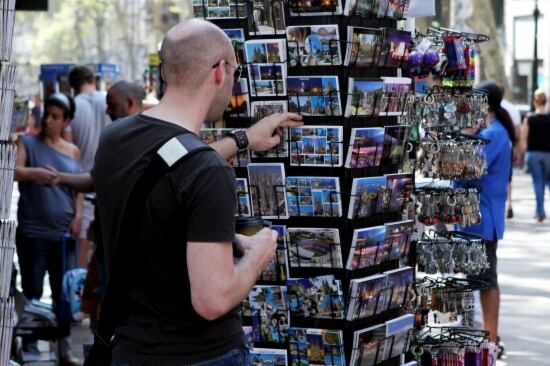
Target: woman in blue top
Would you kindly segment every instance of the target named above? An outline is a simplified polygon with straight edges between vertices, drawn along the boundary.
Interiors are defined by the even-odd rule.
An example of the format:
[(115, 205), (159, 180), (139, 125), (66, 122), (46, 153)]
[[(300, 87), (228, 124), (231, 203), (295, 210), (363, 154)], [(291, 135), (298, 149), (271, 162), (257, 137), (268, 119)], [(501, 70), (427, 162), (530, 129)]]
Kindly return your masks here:
[(487, 128), (471, 132), (490, 141), (485, 147), (487, 158), (488, 173), (480, 179), (468, 182), (481, 187), (480, 199), (481, 223), (469, 227), (461, 228), (462, 231), (480, 235), (488, 239), (487, 252), (490, 268), (476, 278), (482, 280), (488, 284), (488, 289), (482, 290), (480, 295), (483, 313), (484, 325), (485, 330), (489, 331), (491, 341), (497, 342), (498, 319), (500, 299), (500, 292), (498, 287), (497, 270), (497, 261), (496, 252), (498, 240), (503, 239), (505, 224), (505, 209), (507, 198), (508, 183), (512, 169), (512, 148), (517, 142), (514, 126), (510, 116), (506, 110), (501, 107), (502, 96), (502, 90), (496, 83), (488, 82), (479, 85), (478, 89), (483, 90), (487, 93), (489, 108), (487, 123)]
[[(65, 186), (55, 185), (58, 176), (57, 172), (77, 173), (81, 172), (79, 148), (61, 137), (64, 129), (68, 126), (75, 112), (75, 104), (72, 98), (62, 93), (55, 93), (45, 101), (42, 129), (39, 136), (24, 136), (18, 143), (18, 155), (14, 179), (19, 182), (18, 224), (16, 242), (21, 271), (23, 292), (28, 299), (41, 299), (44, 277), (48, 271), (54, 306), (57, 316), (61, 298), (63, 273), (66, 260), (62, 245), (62, 237), (67, 232), (71, 232), (76, 238), (79, 230), (82, 203), (77, 201), (77, 195)], [(68, 339), (64, 337), (59, 343), (61, 365), (76, 365), (80, 364), (71, 356)], [(57, 318), (65, 337), (70, 334), (70, 322)]]

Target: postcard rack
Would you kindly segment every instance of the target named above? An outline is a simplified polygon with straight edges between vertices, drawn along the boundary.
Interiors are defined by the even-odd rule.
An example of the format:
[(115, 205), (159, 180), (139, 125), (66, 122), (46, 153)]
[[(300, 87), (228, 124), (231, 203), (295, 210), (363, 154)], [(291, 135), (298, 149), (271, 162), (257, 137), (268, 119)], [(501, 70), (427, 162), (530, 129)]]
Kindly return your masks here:
[(14, 65), (9, 64), (11, 56), (15, 10), (15, 0), (3, 1), (3, 6), (0, 10), (1, 21), (4, 26), (0, 43), (1, 51), (0, 66), (0, 187), (0, 366), (6, 366), (10, 363), (11, 347), (14, 328), (17, 320), (15, 313), (13, 296), (11, 292), (12, 268), (15, 249), (15, 221), (9, 220), (11, 207), (13, 180), (17, 151), (15, 146), (10, 142), (13, 102), (15, 93), (14, 88), (16, 74)]
[[(238, 157), (233, 163), (240, 184), (237, 191), (238, 215), (262, 215), (280, 234), (278, 250), (273, 263), (241, 307), (244, 324), (252, 329), (250, 337), (256, 348), (288, 350), (289, 364), (299, 364), (312, 357), (311, 349), (300, 347), (299, 332), (338, 331), (340, 341), (323, 345), (326, 364), (336, 365), (369, 364), (397, 366), (409, 340), (412, 323), (406, 330), (390, 331), (392, 320), (410, 324), (410, 317), (399, 321), (411, 306), (414, 270), (407, 266), (414, 225), (409, 214), (414, 183), (413, 175), (399, 172), (410, 149), (408, 142), (409, 127), (399, 124), (399, 117), (405, 114), (411, 86), (410, 80), (399, 77), (412, 43), (411, 34), (397, 29), (397, 22), (405, 17), (408, 2), (380, 1), (386, 6), (375, 11), (375, 1), (367, 0), (336, 0), (320, 2), (318, 8), (302, 0), (230, 0), (226, 1), (194, 0), (195, 16), (204, 17), (221, 27), (232, 40), (237, 61), (242, 68), (242, 78), (234, 88), (230, 109), (224, 118), (223, 129), (247, 127), (273, 112), (293, 112), (303, 115), (304, 127), (290, 130), (280, 146), (267, 152)], [(357, 332), (378, 325), (385, 331), (369, 345), (369, 351), (360, 350)], [(361, 286), (373, 286), (372, 294), (367, 298), (359, 295)], [(289, 297), (287, 306), (282, 303), (283, 292)], [(370, 140), (375, 133), (377, 141), (373, 149)], [(303, 298), (301, 290), (315, 294)]]

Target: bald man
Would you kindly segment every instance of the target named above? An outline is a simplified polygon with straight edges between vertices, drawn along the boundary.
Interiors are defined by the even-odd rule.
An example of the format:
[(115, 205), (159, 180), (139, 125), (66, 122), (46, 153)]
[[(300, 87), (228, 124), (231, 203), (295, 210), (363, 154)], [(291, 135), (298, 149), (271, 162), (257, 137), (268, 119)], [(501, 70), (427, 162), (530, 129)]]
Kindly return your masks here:
[[(272, 115), (245, 130), (234, 131), (233, 135), (211, 145), (215, 150), (202, 151), (181, 162), (155, 185), (133, 227), (135, 238), (130, 247), (124, 246), (124, 269), (116, 268), (111, 256), (122, 244), (119, 231), (132, 186), (148, 165), (151, 158), (146, 152), (153, 147), (161, 146), (172, 137), (184, 133), (198, 144), (202, 143), (197, 136), (203, 123), (219, 120), (230, 100), (233, 86), (241, 73), (230, 40), (221, 29), (206, 21), (194, 19), (177, 25), (166, 34), (161, 47), (162, 74), (167, 85), (166, 92), (159, 104), (143, 113), (121, 119), (104, 130), (97, 153), (94, 177), (108, 272), (126, 276), (122, 279), (124, 286), (114, 300), (118, 305), (115, 329), (116, 339), (113, 345), (113, 365), (250, 365), (238, 309), (264, 268), (274, 257), (277, 233), (267, 228), (250, 237), (235, 234), (235, 173), (224, 159), (247, 147), (257, 151), (264, 151), (278, 144), (281, 137), (276, 133), (281, 127), (301, 126), (300, 116), (289, 113)], [(245, 253), (238, 261), (233, 258), (232, 241)], [(175, 142), (162, 154), (182, 152), (181, 143)], [(111, 339), (111, 332), (101, 332), (101, 339)]]
[(106, 96), (107, 106), (106, 112), (110, 117), (112, 121), (131, 115), (142, 112), (143, 110), (143, 101), (145, 98), (145, 93), (142, 87), (134, 83), (125, 80), (121, 80), (112, 85), (109, 89)]

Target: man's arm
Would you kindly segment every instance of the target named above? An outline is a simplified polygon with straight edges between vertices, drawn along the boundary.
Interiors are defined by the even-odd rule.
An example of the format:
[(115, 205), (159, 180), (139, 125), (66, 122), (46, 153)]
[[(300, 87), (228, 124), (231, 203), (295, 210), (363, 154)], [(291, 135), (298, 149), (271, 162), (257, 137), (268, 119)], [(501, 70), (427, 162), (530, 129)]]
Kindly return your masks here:
[(77, 192), (85, 193), (89, 193), (94, 191), (93, 179), (91, 173), (86, 172), (86, 173), (73, 174), (58, 172), (59, 180), (57, 184), (64, 185), (72, 189)]
[(191, 298), (193, 307), (198, 314), (208, 320), (213, 320), (222, 316), (234, 308), (246, 297), (265, 266), (273, 259), (276, 248), (277, 232), (266, 228), (248, 239), (248, 243), (242, 243), (244, 237), (240, 236), (241, 245), (245, 250), (245, 255), (234, 265), (232, 243), (213, 243), (187, 242), (187, 262), (191, 291)]
[[(255, 151), (265, 151), (279, 144), (281, 140), (282, 128), (289, 127), (297, 127), (303, 125), (301, 116), (293, 113), (276, 113), (261, 120), (246, 129), (246, 133), (249, 143), (249, 149)], [(235, 141), (230, 137), (226, 137), (209, 145), (218, 152), (222, 156), (228, 160), (238, 152)]]

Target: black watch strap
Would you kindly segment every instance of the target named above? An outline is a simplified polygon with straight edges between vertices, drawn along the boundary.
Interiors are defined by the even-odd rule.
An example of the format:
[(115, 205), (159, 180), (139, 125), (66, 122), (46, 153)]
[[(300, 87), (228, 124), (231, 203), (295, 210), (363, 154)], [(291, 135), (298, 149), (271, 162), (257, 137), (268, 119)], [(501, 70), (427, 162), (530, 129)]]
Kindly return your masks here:
[(242, 150), (247, 148), (249, 144), (249, 142), (246, 133), (244, 129), (239, 129), (231, 131), (227, 134), (235, 140), (238, 150)]

